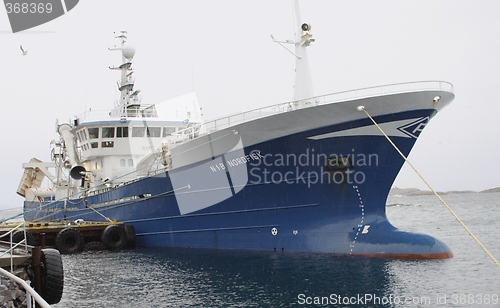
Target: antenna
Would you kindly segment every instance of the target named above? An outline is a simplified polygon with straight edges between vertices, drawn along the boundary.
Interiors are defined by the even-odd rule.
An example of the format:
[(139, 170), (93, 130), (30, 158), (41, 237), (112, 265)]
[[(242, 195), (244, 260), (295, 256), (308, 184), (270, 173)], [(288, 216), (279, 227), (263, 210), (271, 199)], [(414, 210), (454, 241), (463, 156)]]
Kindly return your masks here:
[(275, 39), (273, 35), (271, 35), (271, 40), (272, 38), (273, 42), (277, 43), (290, 53), (295, 57), (300, 59), (300, 57), (299, 57), (294, 53), (282, 44), (294, 44), (294, 42), (290, 40), (283, 41), (279, 41)]

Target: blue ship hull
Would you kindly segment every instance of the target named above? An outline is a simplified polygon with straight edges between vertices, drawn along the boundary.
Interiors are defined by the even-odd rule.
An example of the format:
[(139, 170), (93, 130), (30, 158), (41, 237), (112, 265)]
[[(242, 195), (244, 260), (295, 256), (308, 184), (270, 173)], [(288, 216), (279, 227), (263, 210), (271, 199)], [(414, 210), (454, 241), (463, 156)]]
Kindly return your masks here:
[[(442, 242), (428, 235), (408, 232), (397, 229), (388, 220), (386, 214), (386, 200), (390, 189), (404, 161), (383, 135), (372, 133), (358, 133), (358, 130), (373, 126), (369, 118), (361, 118), (344, 121), (332, 121), (333, 124), (306, 129), (258, 142), (249, 142), (243, 127), (235, 127), (232, 145), (224, 155), (213, 154), (210, 158), (183, 165), (171, 171), (141, 178), (126, 184), (107, 188), (92, 195), (67, 201), (25, 201), (25, 220), (67, 219), (72, 220), (103, 221), (103, 216), (134, 225), (137, 234), (136, 243), (141, 246), (155, 246), (292, 251), (421, 259), (449, 258), (453, 256), (449, 248)], [(438, 111), (433, 108), (415, 108), (415, 109), (377, 115), (374, 119), (380, 123), (409, 123), (398, 128), (400, 133), (410, 135), (391, 137), (402, 152), (408, 155), (423, 127)]]

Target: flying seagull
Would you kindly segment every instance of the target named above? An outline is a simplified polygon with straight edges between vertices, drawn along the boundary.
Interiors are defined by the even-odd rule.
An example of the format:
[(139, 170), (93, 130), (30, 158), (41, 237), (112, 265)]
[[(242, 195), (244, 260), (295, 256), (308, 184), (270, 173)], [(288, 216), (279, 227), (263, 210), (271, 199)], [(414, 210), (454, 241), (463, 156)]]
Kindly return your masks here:
[(20, 47), (20, 48), (22, 52), (22, 55), (27, 55), (28, 51), (25, 51), (22, 46), (21, 44)]

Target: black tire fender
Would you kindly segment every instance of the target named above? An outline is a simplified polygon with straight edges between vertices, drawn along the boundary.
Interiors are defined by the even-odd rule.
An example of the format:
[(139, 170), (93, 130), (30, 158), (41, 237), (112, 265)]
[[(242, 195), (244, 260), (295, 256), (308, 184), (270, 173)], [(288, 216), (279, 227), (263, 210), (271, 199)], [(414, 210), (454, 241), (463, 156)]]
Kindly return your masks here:
[(63, 254), (68, 254), (80, 252), (82, 248), (84, 243), (84, 238), (80, 231), (73, 228), (68, 227), (60, 231), (57, 235), (55, 241), (56, 248)]
[(136, 234), (134, 226), (129, 224), (125, 224), (125, 229), (127, 237), (127, 242), (126, 247), (129, 248), (134, 248), (135, 246), (136, 238)]
[(64, 285), (64, 276), (63, 265), (61, 255), (56, 249), (47, 248), (49, 249), (42, 249), (42, 287), (43, 291), (41, 295), (47, 303), (51, 305), (59, 303), (62, 297)]
[[(25, 237), (24, 234), (24, 230), (16, 230), (12, 235), (12, 242), (14, 243), (18, 243), (22, 241)], [(37, 243), (35, 238), (33, 234), (31, 232), (27, 231), (26, 230), (26, 234), (27, 244), (31, 246), (36, 246)]]
[(93, 241), (86, 244), (85, 245), (83, 249), (84, 252), (91, 251), (100, 251), (105, 250), (107, 249), (105, 245), (102, 243), (98, 241)]
[(101, 235), (101, 242), (110, 250), (116, 251), (122, 249), (127, 243), (127, 235), (124, 227), (117, 225), (109, 225), (104, 230)]

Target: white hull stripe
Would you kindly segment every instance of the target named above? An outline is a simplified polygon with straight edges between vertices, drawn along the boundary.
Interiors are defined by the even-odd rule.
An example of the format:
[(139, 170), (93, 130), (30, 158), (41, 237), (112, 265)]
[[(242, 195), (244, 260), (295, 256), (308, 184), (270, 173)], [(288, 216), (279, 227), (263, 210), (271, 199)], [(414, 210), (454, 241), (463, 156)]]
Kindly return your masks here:
[[(383, 123), (378, 125), (385, 131), (387, 135), (395, 137), (412, 138), (418, 138), (420, 133), (429, 121), (430, 117), (425, 117), (421, 118), (415, 118)], [(360, 127), (318, 135), (308, 137), (308, 139), (317, 140), (339, 137), (352, 136), (383, 136), (382, 132), (373, 124), (366, 126)]]

